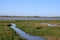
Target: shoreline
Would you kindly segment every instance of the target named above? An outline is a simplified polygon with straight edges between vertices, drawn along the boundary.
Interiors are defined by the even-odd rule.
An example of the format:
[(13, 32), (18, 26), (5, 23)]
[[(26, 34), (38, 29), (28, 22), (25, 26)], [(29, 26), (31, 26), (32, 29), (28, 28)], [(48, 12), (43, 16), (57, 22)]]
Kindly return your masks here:
[(60, 18), (60, 17), (48, 17), (36, 16), (0, 16), (0, 18)]

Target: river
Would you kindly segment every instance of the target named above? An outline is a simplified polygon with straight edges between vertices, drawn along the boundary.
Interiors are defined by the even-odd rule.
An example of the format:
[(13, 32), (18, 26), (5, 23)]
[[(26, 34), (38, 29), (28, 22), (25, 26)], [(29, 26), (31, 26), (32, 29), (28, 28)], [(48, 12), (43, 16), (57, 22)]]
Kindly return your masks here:
[(60, 20), (60, 18), (0, 18), (0, 20)]

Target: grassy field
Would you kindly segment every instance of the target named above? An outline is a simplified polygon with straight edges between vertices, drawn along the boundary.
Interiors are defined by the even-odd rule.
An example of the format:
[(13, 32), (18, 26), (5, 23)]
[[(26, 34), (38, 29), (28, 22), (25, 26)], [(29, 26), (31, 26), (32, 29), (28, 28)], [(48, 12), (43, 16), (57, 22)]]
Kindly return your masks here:
[(58, 26), (51, 26), (53, 27), (48, 26), (44, 26), (39, 23), (47, 23), (56, 24), (60, 24), (60, 20), (27, 20), (29, 21), (25, 20), (3, 20), (5, 21), (0, 20), (0, 40), (26, 40), (24, 39), (18, 35), (15, 31), (8, 26), (7, 25), (11, 23), (15, 23), (17, 26), (19, 28), (29, 34), (35, 36), (40, 36), (47, 39), (48, 40), (60, 40), (60, 27)]

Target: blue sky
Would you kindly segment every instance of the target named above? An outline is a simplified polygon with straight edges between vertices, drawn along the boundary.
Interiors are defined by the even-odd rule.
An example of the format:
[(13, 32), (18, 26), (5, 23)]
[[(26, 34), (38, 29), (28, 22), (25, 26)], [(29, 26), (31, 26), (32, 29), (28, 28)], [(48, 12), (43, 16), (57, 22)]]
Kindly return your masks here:
[(60, 0), (0, 0), (0, 15), (4, 15), (15, 16), (60, 16)]

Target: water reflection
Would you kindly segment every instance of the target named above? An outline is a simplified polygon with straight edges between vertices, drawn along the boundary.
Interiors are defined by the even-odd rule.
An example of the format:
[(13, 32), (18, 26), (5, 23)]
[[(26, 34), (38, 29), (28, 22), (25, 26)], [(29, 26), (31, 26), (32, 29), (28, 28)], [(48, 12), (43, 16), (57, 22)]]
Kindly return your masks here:
[(38, 36), (32, 36), (26, 33), (18, 28), (17, 28), (15, 24), (11, 23), (11, 26), (10, 27), (14, 30), (22, 37), (28, 40), (45, 40), (45, 39)]

